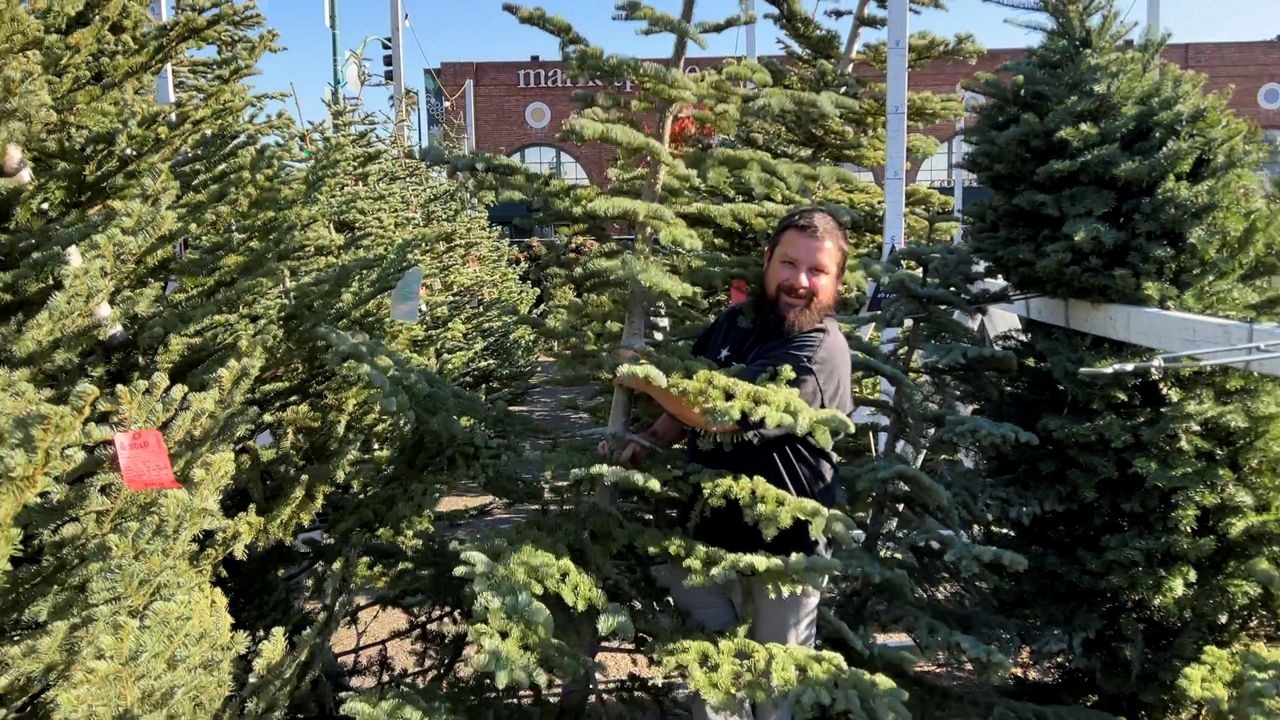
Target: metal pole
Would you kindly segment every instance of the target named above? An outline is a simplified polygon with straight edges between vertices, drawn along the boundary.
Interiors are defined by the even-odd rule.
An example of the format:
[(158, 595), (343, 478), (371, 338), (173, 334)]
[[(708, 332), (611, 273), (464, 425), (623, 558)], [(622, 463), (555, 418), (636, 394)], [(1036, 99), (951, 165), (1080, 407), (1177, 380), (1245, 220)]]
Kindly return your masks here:
[(1155, 40), (1159, 38), (1161, 34), (1160, 17), (1160, 0), (1147, 0), (1147, 38), (1150, 40)]
[(415, 106), (417, 121), (418, 143), (418, 155), (420, 159), (424, 153), (423, 124), (423, 119), (422, 106), (425, 100), (421, 93), (415, 93)]
[[(746, 28), (746, 50), (747, 58), (753, 61), (757, 59), (756, 38), (757, 21), (753, 20)], [(743, 0), (743, 6), (744, 12), (754, 14), (755, 8), (755, 0)]]
[(338, 0), (325, 0), (327, 10), (326, 19), (326, 24), (331, 30), (332, 63), (333, 81), (332, 99), (335, 104), (340, 106), (342, 99), (342, 85), (340, 67), (339, 28), (338, 24), (337, 5)]
[(394, 105), (396, 134), (406, 148), (410, 145), (410, 140), (405, 99), (405, 87), (402, 32), (404, 23), (403, 0), (390, 0), (391, 21), (392, 25), (391, 30), (393, 82), (393, 101)]

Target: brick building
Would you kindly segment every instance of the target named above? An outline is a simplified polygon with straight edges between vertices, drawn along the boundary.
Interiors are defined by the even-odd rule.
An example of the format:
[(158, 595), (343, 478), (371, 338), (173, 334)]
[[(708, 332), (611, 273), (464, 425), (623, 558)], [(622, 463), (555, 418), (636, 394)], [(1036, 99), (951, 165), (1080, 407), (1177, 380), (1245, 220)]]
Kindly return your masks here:
[[(610, 149), (597, 145), (580, 146), (556, 140), (562, 121), (578, 108), (571, 96), (578, 90), (600, 85), (599, 81), (582, 82), (565, 75), (559, 61), (544, 61), (535, 56), (524, 62), (446, 62), (436, 71), (444, 94), (452, 98), (447, 115), (461, 132), (467, 127), (467, 81), (472, 81), (472, 140), (475, 151), (516, 156), (527, 164), (552, 171), (579, 182), (601, 182), (610, 157)], [(1280, 41), (1169, 44), (1164, 55), (1172, 62), (1207, 75), (1208, 90), (1232, 88), (1231, 107), (1257, 124), (1278, 149), (1267, 169), (1280, 179)], [(911, 90), (952, 93), (960, 82), (980, 71), (994, 71), (1003, 63), (1024, 55), (1021, 49), (991, 50), (974, 64), (959, 62), (936, 62), (910, 73)], [(924, 131), (944, 141), (935, 156), (913, 163), (908, 173), (908, 181), (949, 185), (952, 164), (963, 151), (953, 122), (928, 127)], [(723, 57), (690, 58), (686, 71), (692, 74), (719, 64)], [(874, 68), (864, 68), (858, 72), (875, 73)], [(630, 85), (619, 85), (626, 92)]]

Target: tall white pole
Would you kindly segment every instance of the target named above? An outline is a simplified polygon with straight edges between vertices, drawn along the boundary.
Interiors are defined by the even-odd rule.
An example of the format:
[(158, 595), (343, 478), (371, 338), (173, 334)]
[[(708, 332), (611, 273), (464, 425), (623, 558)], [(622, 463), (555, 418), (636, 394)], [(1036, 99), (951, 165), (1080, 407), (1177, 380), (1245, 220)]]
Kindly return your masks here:
[(391, 0), (390, 4), (391, 16), (391, 30), (393, 82), (393, 95), (396, 135), (407, 147), (410, 142), (407, 108), (405, 100), (405, 84), (403, 54), (403, 42), (402, 33), (404, 21), (403, 0)]
[(909, 0), (890, 0), (888, 18), (887, 108), (885, 177), (884, 182), (885, 210), (883, 230), (882, 260), (887, 259), (893, 250), (905, 243), (904, 233), (905, 221), (905, 196), (907, 104), (909, 34)]
[[(161, 104), (173, 104), (175, 97), (175, 93), (171, 63), (166, 63), (158, 76), (156, 98), (157, 102)], [(153, 14), (157, 21), (162, 24), (166, 23), (169, 18), (168, 0), (153, 0), (152, 7)]]
[[(746, 49), (747, 59), (753, 61), (757, 59), (756, 40), (756, 35), (757, 23), (754, 19), (746, 28)], [(743, 4), (744, 12), (754, 14), (755, 8), (755, 0), (743, 0)]]
[[(888, 46), (886, 128), (886, 153), (884, 187), (885, 207), (881, 260), (886, 262), (895, 249), (905, 244), (905, 184), (909, 29), (908, 20), (909, 0), (888, 0)], [(883, 327), (880, 339), (882, 350), (891, 350), (899, 333), (899, 328)], [(881, 400), (892, 401), (894, 389), (887, 379), (881, 377)], [(875, 436), (879, 452), (884, 453), (888, 434), (880, 432)]]
[(1161, 34), (1160, 5), (1160, 0), (1147, 0), (1147, 35), (1148, 39), (1153, 40), (1157, 39)]
[[(908, 16), (909, 0), (888, 0), (888, 60), (886, 78), (886, 150), (883, 188), (884, 194), (884, 212), (881, 260), (886, 262), (895, 249), (905, 243), (905, 198), (907, 95), (909, 37)], [(868, 289), (868, 303), (863, 312), (871, 312), (878, 293), (878, 286), (873, 282)], [(888, 343), (898, 332), (892, 328), (886, 328), (881, 336)], [(871, 334), (872, 327), (869, 323), (860, 331), (865, 339)]]

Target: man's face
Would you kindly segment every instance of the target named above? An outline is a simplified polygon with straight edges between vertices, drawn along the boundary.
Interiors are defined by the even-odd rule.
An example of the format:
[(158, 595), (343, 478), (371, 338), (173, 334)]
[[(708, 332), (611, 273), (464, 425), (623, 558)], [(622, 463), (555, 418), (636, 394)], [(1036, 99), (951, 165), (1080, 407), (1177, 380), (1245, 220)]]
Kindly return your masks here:
[(781, 236), (775, 250), (766, 253), (763, 286), (768, 307), (777, 320), (781, 321), (786, 334), (791, 335), (814, 327), (820, 323), (823, 316), (833, 311), (837, 300), (837, 293), (843, 272), (840, 249), (836, 241), (819, 238), (797, 229), (789, 229)]

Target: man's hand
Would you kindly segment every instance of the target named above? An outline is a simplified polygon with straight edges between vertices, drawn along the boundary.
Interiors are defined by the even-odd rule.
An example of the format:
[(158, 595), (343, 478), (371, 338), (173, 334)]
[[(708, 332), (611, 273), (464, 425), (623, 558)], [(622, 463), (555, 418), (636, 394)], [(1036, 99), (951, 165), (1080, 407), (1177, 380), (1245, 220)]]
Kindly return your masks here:
[(629, 434), (623, 438), (619, 447), (615, 451), (613, 439), (604, 439), (597, 447), (598, 453), (616, 463), (629, 466), (639, 462), (653, 450), (670, 446), (686, 437), (688, 428), (672, 415), (664, 413), (647, 430), (640, 434)]
[(597, 447), (598, 454), (608, 458), (619, 465), (631, 466), (643, 459), (651, 449), (655, 448), (654, 443), (656, 439), (652, 435), (652, 428), (641, 435), (628, 434), (623, 440), (619, 448), (615, 452), (613, 440), (608, 439), (602, 440)]
[(615, 379), (615, 383), (624, 387), (641, 392), (646, 392), (651, 386), (647, 381), (635, 376), (619, 376)]

